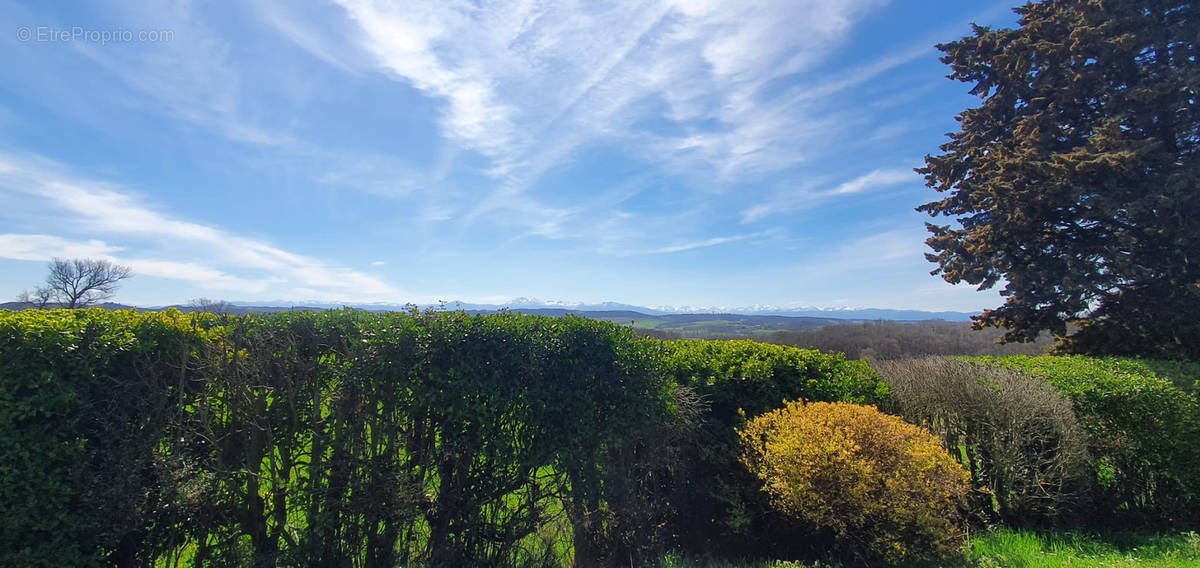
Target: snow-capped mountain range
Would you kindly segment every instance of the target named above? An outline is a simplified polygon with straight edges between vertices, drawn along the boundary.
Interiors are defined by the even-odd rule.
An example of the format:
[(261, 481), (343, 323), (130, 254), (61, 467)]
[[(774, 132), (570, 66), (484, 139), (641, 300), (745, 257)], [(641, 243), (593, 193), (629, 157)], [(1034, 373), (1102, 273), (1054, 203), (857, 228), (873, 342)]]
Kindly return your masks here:
[[(584, 312), (603, 312), (626, 311), (652, 315), (691, 314), (729, 314), (827, 318), (834, 319), (916, 321), (925, 320), (968, 321), (973, 314), (965, 312), (853, 307), (791, 307), (771, 305), (728, 306), (642, 306), (609, 301), (596, 303), (575, 302), (519, 297), (501, 304), (491, 304), (450, 301), (434, 305), (417, 305), (420, 309), (431, 308), (460, 309), (470, 311), (493, 311), (504, 309), (516, 311), (529, 310), (560, 310)], [(234, 301), (229, 303), (237, 306), (338, 308), (343, 306), (374, 311), (408, 310), (413, 304), (346, 302), (273, 300), (269, 301)]]

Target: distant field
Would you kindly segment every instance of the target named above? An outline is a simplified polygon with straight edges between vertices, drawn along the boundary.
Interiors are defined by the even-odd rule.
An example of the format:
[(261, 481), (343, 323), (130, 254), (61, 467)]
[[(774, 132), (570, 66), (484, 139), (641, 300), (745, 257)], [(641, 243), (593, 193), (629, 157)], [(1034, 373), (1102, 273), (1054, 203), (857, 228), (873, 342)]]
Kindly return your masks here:
[(723, 339), (746, 338), (772, 343), (844, 353), (849, 359), (895, 359), (907, 357), (1042, 354), (1054, 343), (1049, 337), (1027, 344), (997, 344), (1002, 332), (996, 329), (972, 330), (969, 322), (934, 320), (908, 322), (887, 320), (851, 320), (819, 317), (729, 314), (649, 314), (633, 311), (597, 311), (577, 312), (559, 309), (518, 310), (539, 315), (563, 316), (570, 314), (607, 321), (634, 328), (661, 339)]
[(736, 314), (647, 314), (631, 311), (601, 311), (573, 312), (566, 310), (519, 310), (523, 313), (558, 316), (570, 314), (607, 321), (643, 330), (651, 330), (671, 337), (705, 339), (711, 338), (760, 337), (776, 332), (801, 331), (812, 330), (832, 325), (855, 324), (861, 321), (799, 316), (750, 315)]
[[(809, 321), (787, 322), (740, 316), (692, 316), (688, 319), (672, 319), (648, 316), (642, 319), (605, 318), (618, 324), (629, 325), (661, 339), (703, 339), (750, 338), (765, 342), (844, 353), (849, 359), (870, 359), (879, 360), (934, 356), (1015, 355), (1042, 355), (1054, 342), (1047, 337), (1032, 343), (997, 344), (1002, 332), (995, 329), (972, 330), (969, 323), (934, 320), (921, 322), (821, 320), (817, 318), (782, 318), (787, 319), (804, 319)], [(1192, 380), (1186, 375), (1181, 380), (1188, 383)]]

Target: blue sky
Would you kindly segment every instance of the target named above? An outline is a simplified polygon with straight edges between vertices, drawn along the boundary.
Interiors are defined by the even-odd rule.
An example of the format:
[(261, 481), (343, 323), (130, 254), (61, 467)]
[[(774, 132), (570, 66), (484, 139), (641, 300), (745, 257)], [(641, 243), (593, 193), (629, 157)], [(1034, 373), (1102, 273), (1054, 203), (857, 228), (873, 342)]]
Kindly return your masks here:
[(957, 127), (952, 117), (975, 102), (964, 85), (949, 81), (932, 45), (968, 34), (970, 23), (1012, 26), (1011, 2), (850, 0), (578, 2), (251, 2), (0, 2), (0, 297), (10, 299), (41, 281), (49, 257), (107, 257), (134, 268), (116, 300), (137, 305), (179, 304), (200, 296), (216, 299), (422, 303), (450, 300), (497, 303), (521, 296), (568, 302), (614, 301), (649, 306), (881, 307), (972, 311), (1000, 304), (998, 293), (943, 284), (923, 258), (926, 216), (912, 209), (936, 196), (912, 170)]

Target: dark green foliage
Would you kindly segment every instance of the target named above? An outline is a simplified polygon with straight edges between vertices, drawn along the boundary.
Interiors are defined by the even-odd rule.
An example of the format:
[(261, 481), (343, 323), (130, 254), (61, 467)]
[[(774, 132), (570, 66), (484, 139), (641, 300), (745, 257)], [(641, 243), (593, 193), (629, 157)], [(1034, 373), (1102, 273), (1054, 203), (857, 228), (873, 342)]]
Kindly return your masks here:
[[(0, 312), (0, 565), (364, 566), (450, 565), (531, 566), (647, 564), (671, 546), (692, 555), (820, 557), (827, 538), (773, 511), (756, 481), (740, 464), (736, 427), (791, 400), (887, 403), (888, 388), (866, 364), (834, 354), (747, 341), (656, 341), (614, 324), (586, 319), (444, 313), (373, 314), (351, 311), (238, 316), (91, 310)], [(1186, 363), (1070, 358), (1003, 358), (1000, 362), (1046, 378), (1068, 395), (1090, 439), (1099, 511), (1145, 520), (1184, 519), (1196, 509), (1197, 399), (1148, 374), (1154, 368), (1187, 385), (1196, 367)]]
[(918, 209), (931, 215), (955, 218), (959, 226), (929, 224), (931, 259), (944, 279), (989, 288), (1003, 282), (1005, 305), (983, 313), (976, 323), (1007, 328), (1009, 340), (1026, 341), (1045, 329), (1059, 337), (1061, 349), (1074, 352), (1200, 359), (1200, 175), (1200, 65), (1197, 61), (1200, 23), (1200, 5), (1182, 0), (1047, 0), (1018, 7), (1020, 26), (1016, 29), (975, 28), (974, 35), (941, 46), (951, 78), (971, 84), (982, 105), (959, 114), (961, 128), (921, 170), (929, 186), (947, 195)]
[(1070, 398), (1079, 421), (1089, 437), (1089, 449), (1096, 494), (1090, 499), (1099, 519), (1153, 522), (1197, 522), (1200, 518), (1200, 411), (1194, 397), (1147, 371), (1154, 363), (1123, 359), (1101, 359), (1076, 356), (1015, 357), (980, 358), (1047, 380)]
[(372, 314), (350, 311), (239, 317), (66, 310), (0, 313), (0, 565), (145, 565), (156, 561), (201, 566), (268, 566), (527, 565), (575, 563), (586, 565), (657, 554), (654, 519), (662, 513), (647, 503), (645, 473), (666, 467), (653, 444), (680, 423), (673, 386), (661, 369), (661, 345), (613, 324), (582, 319), (448, 313)]
[(171, 484), (170, 469), (155, 453), (178, 409), (177, 401), (190, 399), (196, 391), (194, 354), (203, 344), (203, 320), (185, 324), (175, 313), (136, 315), (130, 312), (76, 311), (0, 312), (0, 566), (79, 566), (131, 560), (146, 532), (153, 529), (149, 520), (165, 507), (163, 489)]
[(717, 554), (732, 558), (748, 556), (769, 557), (774, 554), (812, 553), (813, 542), (803, 542), (798, 536), (804, 530), (784, 516), (774, 511), (761, 491), (761, 483), (739, 463), (741, 448), (736, 429), (745, 425), (747, 419), (784, 406), (785, 400), (834, 401), (875, 404), (887, 398), (887, 386), (865, 362), (847, 361), (840, 355), (744, 340), (722, 341), (668, 341), (668, 369), (678, 384), (691, 388), (708, 406), (699, 427), (675, 501), (678, 514), (672, 526), (681, 550), (694, 555)]

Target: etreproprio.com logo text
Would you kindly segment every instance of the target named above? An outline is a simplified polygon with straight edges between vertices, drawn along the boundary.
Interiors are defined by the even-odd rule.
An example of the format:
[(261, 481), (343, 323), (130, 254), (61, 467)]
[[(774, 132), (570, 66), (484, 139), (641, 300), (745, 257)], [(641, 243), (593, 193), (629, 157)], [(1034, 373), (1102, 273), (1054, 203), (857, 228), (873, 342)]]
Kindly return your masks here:
[(17, 28), (16, 33), (17, 39), (22, 42), (55, 43), (80, 42), (95, 43), (103, 45), (111, 43), (144, 43), (167, 42), (174, 40), (174, 30), (165, 29), (161, 30), (145, 29), (132, 30), (118, 27), (101, 29), (81, 26), (62, 27), (46, 26), (22, 26)]

